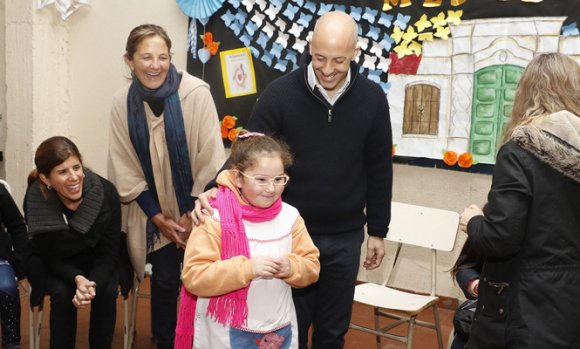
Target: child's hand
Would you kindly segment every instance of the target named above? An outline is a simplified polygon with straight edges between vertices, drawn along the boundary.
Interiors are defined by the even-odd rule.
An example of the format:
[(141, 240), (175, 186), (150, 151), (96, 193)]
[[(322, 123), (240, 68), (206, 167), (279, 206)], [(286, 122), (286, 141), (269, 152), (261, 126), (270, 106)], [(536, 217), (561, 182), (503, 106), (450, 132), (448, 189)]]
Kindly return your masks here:
[(287, 255), (286, 255), (276, 258), (276, 262), (278, 267), (278, 272), (274, 274), (274, 277), (277, 278), (282, 279), (290, 276), (291, 270), (291, 265), (290, 263)]
[(256, 278), (260, 277), (268, 279), (268, 278), (272, 278), (275, 274), (279, 272), (279, 269), (276, 258), (261, 256), (251, 258), (254, 273)]

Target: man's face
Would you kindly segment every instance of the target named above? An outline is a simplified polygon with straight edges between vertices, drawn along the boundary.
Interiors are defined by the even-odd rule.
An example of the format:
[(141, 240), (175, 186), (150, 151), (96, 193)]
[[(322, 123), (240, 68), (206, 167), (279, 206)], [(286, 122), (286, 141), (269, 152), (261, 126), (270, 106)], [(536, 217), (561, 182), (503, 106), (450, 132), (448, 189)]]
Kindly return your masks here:
[(335, 40), (319, 37), (314, 37), (310, 45), (310, 53), (312, 57), (312, 65), (319, 84), (332, 96), (343, 86), (349, 70), (351, 61), (355, 58), (358, 51), (353, 42), (347, 38), (340, 40)]

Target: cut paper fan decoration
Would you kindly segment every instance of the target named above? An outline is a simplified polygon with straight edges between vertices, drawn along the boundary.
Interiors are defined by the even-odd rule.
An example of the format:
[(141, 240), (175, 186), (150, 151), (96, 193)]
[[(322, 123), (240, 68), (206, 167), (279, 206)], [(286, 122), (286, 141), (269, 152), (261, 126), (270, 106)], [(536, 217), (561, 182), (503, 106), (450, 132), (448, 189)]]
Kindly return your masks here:
[(177, 4), (184, 13), (190, 17), (196, 19), (204, 19), (208, 18), (220, 9), (225, 1), (226, 0), (176, 0)]
[(39, 0), (38, 3), (37, 9), (41, 9), (49, 5), (54, 4), (55, 8), (59, 13), (62, 20), (66, 21), (70, 15), (71, 15), (75, 12), (81, 7), (86, 5), (90, 5), (89, 0)]

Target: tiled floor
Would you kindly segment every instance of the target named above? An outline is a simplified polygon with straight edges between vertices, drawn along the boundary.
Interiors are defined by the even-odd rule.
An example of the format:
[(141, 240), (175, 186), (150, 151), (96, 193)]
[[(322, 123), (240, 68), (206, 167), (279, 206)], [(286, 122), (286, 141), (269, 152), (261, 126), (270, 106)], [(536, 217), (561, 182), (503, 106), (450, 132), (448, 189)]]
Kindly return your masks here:
[[(149, 299), (140, 299), (138, 303), (136, 333), (133, 349), (156, 349), (151, 339), (150, 330)], [(376, 349), (375, 336), (360, 331), (350, 330), (346, 337), (345, 349)], [(431, 349), (437, 348), (436, 336), (434, 331), (426, 328), (416, 327), (414, 338), (413, 349)], [(88, 349), (87, 339), (88, 333), (88, 310), (80, 310), (77, 332), (77, 349)], [(117, 318), (113, 349), (123, 349), (123, 300), (119, 298), (117, 304)], [(355, 304), (353, 310), (353, 321), (367, 325), (373, 324), (372, 309), (365, 306)], [(40, 349), (48, 349), (49, 331), (48, 333), (49, 321), (50, 302), (46, 298), (41, 337)], [(444, 347), (446, 347), (447, 339), (452, 327), (452, 321), (453, 311), (440, 308), (440, 315), (442, 323), (442, 330), (444, 337)], [(23, 297), (22, 304), (22, 332), (23, 348), (28, 348), (29, 342), (28, 323), (28, 301)], [(406, 348), (404, 344), (393, 340), (382, 338), (380, 349)], [(143, 282), (142, 288), (143, 292), (148, 292), (149, 286), (149, 278)], [(432, 312), (428, 310), (420, 318), (427, 320), (432, 318)]]

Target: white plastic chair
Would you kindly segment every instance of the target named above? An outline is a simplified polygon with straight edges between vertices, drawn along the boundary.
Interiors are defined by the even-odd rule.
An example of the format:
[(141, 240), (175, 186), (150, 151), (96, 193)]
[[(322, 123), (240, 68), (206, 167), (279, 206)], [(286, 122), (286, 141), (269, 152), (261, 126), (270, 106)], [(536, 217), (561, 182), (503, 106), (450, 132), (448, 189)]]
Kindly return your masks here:
[[(401, 247), (405, 244), (431, 249), (431, 291), (428, 296), (387, 287), (391, 273), (381, 285), (373, 283), (364, 283), (356, 286), (353, 301), (374, 307), (374, 328), (351, 323), (349, 328), (362, 331), (376, 335), (377, 349), (380, 349), (380, 337), (385, 337), (406, 343), (408, 349), (412, 348), (413, 331), (415, 325), (435, 329), (437, 336), (439, 349), (444, 348), (439, 315), (438, 298), (435, 293), (436, 289), (436, 257), (437, 251), (452, 251), (458, 229), (459, 215), (455, 212), (426, 207), (393, 202), (392, 207), (390, 228), (386, 240), (398, 243), (393, 260), (393, 271), (396, 266)], [(429, 308), (433, 308), (434, 322), (418, 320), (417, 315)], [(407, 323), (407, 335), (403, 336), (389, 332), (394, 328)], [(385, 326), (381, 327), (380, 322), (380, 316), (395, 320)]]

